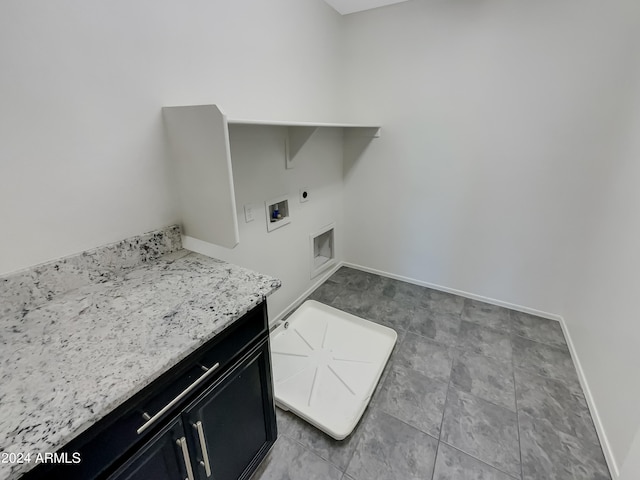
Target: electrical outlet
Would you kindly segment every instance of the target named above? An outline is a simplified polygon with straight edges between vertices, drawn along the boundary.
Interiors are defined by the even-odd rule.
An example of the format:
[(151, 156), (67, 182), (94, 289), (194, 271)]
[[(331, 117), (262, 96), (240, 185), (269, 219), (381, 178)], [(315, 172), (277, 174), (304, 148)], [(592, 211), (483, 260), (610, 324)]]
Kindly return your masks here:
[(253, 206), (249, 204), (248, 204), (244, 206), (245, 220), (247, 224), (255, 219)]
[(308, 201), (309, 199), (309, 190), (306, 188), (301, 188), (299, 192), (300, 196), (300, 202), (303, 203)]

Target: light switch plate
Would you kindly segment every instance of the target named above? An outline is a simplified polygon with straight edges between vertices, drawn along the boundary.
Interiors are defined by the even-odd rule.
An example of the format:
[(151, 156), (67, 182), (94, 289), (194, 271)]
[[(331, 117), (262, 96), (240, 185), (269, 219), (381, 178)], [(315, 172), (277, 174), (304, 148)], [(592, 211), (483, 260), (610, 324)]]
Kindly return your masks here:
[(254, 213), (253, 205), (248, 204), (244, 206), (245, 220), (245, 222), (248, 223), (254, 220), (255, 220)]
[(308, 201), (309, 199), (309, 189), (307, 188), (301, 188), (299, 191), (299, 197), (300, 203), (303, 203)]

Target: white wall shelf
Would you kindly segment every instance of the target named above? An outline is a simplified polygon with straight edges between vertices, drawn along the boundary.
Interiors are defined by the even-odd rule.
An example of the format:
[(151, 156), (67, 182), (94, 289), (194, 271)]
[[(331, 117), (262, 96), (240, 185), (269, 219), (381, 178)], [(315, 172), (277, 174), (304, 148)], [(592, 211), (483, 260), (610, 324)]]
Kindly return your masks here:
[(227, 117), (228, 124), (249, 125), (279, 126), (290, 127), (312, 127), (316, 128), (320, 127), (333, 128), (344, 128), (369, 130), (370, 136), (378, 137), (380, 126), (365, 124), (343, 123), (302, 122), (296, 121), (274, 121), (268, 120), (246, 119)]
[(287, 128), (285, 155), (286, 168), (293, 168), (295, 159), (306, 143), (311, 138), (318, 128), (342, 128), (348, 135), (368, 138), (378, 138), (380, 135), (380, 126), (369, 125), (365, 124), (339, 123), (324, 123), (285, 121), (279, 121), (247, 119), (228, 117), (226, 122), (230, 125), (248, 125), (279, 126)]
[(365, 124), (259, 120), (228, 117), (217, 105), (164, 106), (163, 113), (175, 168), (175, 180), (180, 206), (180, 215), (184, 235), (231, 249), (239, 243), (239, 236), (229, 137), (229, 125), (254, 125), (283, 127), (287, 129), (285, 148), (285, 168), (293, 168), (295, 159), (318, 128), (342, 128), (345, 136), (357, 138), (367, 141), (380, 136), (380, 126)]

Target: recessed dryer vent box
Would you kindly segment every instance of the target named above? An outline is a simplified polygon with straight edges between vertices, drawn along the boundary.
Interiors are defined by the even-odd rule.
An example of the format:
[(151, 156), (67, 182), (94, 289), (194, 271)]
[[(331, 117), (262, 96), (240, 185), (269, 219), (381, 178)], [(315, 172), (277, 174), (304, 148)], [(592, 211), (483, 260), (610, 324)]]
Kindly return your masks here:
[(311, 257), (311, 278), (316, 276), (336, 263), (335, 256), (334, 224), (330, 224), (310, 236)]
[(274, 230), (290, 223), (291, 219), (289, 212), (289, 205), (287, 196), (281, 196), (265, 202), (267, 229), (270, 232)]

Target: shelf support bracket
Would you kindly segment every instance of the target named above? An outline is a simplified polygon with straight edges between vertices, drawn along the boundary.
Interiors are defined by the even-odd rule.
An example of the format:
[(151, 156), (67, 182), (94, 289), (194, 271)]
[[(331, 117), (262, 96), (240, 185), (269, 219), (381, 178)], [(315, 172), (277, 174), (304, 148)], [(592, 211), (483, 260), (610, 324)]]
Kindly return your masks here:
[(345, 128), (345, 138), (367, 138), (371, 139), (380, 137), (380, 127), (358, 127), (354, 128)]
[(312, 126), (291, 126), (287, 128), (287, 133), (285, 141), (285, 152), (286, 168), (290, 169), (294, 167), (294, 162), (295, 158), (304, 145), (313, 135), (317, 130), (318, 127)]

